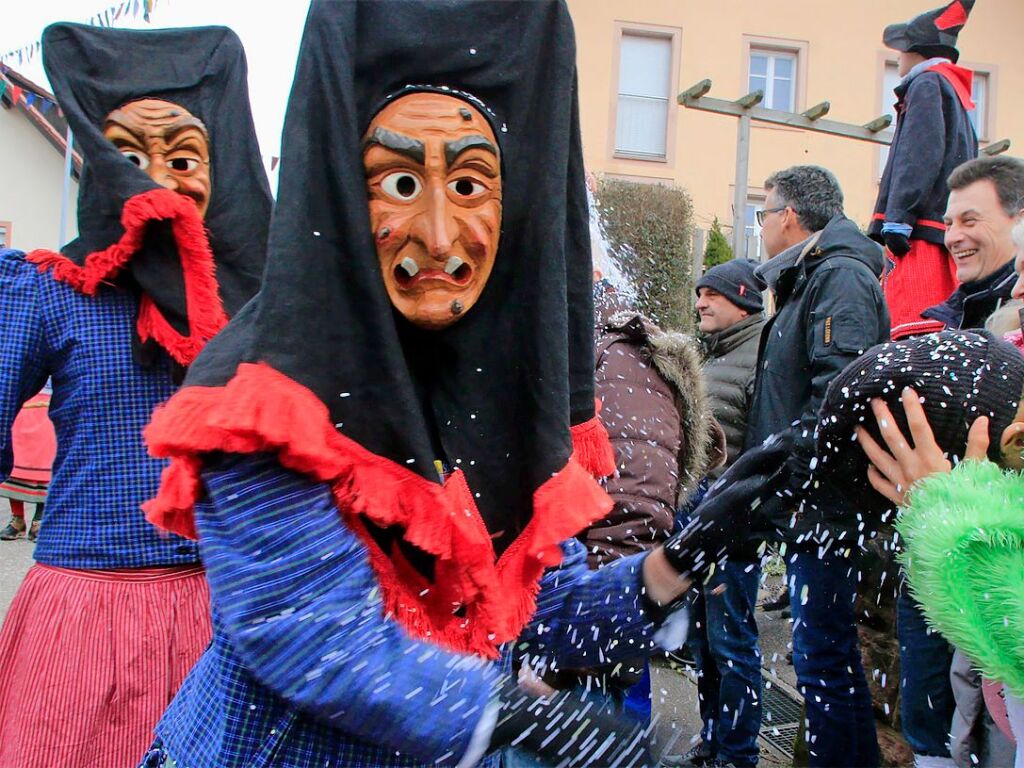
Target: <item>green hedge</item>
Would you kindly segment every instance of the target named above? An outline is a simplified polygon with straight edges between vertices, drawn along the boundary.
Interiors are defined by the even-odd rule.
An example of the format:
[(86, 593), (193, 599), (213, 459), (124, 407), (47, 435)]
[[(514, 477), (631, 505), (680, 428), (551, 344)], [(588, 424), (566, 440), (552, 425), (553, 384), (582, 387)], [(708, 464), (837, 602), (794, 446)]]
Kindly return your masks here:
[(638, 309), (663, 328), (692, 331), (694, 327), (692, 257), (693, 225), (693, 205), (688, 193), (683, 189), (666, 185), (644, 184), (604, 177), (598, 180), (596, 195), (597, 207), (603, 222), (605, 234), (613, 255), (636, 289)]

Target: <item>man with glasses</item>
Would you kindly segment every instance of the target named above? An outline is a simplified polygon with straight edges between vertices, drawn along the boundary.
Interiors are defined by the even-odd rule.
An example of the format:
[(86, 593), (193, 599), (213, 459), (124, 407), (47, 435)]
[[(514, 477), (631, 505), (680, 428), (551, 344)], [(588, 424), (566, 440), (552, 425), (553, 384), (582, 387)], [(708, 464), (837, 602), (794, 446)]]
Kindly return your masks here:
[[(882, 251), (843, 212), (843, 194), (836, 179), (828, 170), (815, 166), (797, 166), (776, 173), (766, 181), (766, 206), (758, 217), (765, 249), (770, 259), (755, 272), (774, 294), (776, 311), (761, 336), (754, 395), (748, 419), (745, 449), (757, 447), (773, 434), (789, 431), (795, 448), (787, 460), (788, 488), (795, 497), (795, 528), (800, 528), (800, 506), (812, 485), (810, 476), (815, 464), (815, 424), (830, 380), (863, 351), (889, 338), (889, 317), (879, 283), (883, 265)], [(786, 556), (793, 617), (793, 662), (806, 704), (810, 766), (877, 766), (879, 760), (870, 695), (861, 664), (853, 610), (858, 570), (852, 553), (816, 530), (795, 531)], [(848, 502), (818, 487), (813, 503), (841, 510)]]

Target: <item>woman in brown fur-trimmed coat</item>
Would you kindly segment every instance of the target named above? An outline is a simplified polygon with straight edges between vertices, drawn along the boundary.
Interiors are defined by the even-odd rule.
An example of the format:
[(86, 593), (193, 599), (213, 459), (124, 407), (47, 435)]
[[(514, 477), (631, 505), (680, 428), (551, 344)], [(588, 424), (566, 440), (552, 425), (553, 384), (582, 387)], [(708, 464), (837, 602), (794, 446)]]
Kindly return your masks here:
[(712, 415), (701, 373), (701, 357), (696, 341), (682, 334), (662, 331), (640, 314), (610, 308), (602, 312), (599, 303), (596, 348), (595, 394), (601, 403), (600, 419), (608, 431), (616, 455), (617, 473), (607, 480), (606, 489), (616, 505), (610, 514), (579, 536), (589, 549), (588, 561), (592, 569), (632, 553), (648, 550), (667, 539), (673, 529), (677, 502), (695, 488), (708, 470), (724, 461), (724, 434)]

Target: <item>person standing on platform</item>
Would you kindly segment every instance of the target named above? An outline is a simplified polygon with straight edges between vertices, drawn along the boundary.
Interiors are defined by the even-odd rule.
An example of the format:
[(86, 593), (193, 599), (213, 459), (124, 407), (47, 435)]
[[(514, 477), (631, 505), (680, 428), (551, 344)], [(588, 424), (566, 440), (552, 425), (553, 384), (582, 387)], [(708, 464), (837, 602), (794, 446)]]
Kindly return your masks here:
[(954, 0), (946, 6), (919, 15), (908, 22), (890, 25), (884, 30), (883, 41), (888, 48), (898, 51), (900, 83), (895, 88), (897, 123), (868, 234), (886, 247), (886, 273), (883, 279), (883, 289), (892, 319), (891, 337), (895, 339), (942, 330), (943, 323), (921, 316), (922, 311), (945, 300), (958, 285), (955, 265), (944, 243), (946, 227), (943, 221), (949, 190), (946, 180), (955, 167), (978, 156), (978, 140), (968, 113), (975, 108), (971, 95), (973, 72), (958, 65), (957, 37), (967, 20), (975, 0)]

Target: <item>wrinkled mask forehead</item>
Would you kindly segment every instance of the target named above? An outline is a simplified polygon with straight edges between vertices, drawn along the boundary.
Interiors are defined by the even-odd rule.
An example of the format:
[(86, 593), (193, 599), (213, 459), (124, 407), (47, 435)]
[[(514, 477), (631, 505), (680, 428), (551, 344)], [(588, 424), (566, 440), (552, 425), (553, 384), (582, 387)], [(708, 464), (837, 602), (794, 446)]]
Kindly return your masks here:
[(127, 160), (140, 168), (156, 183), (191, 198), (195, 203), (201, 216), (205, 216), (209, 206), (212, 190), (210, 167), (210, 144), (208, 132), (203, 122), (184, 107), (173, 102), (155, 98), (145, 98), (126, 103), (110, 112), (102, 123), (103, 134)]
[(475, 105), (449, 94), (426, 91), (408, 93), (392, 100), (373, 117), (363, 137), (362, 154), (369, 201), (370, 221), (383, 281), (392, 305), (411, 323), (427, 330), (439, 330), (454, 324), (475, 306), (491, 275), (499, 245), (502, 210), (502, 178), (500, 148), (490, 123)]

